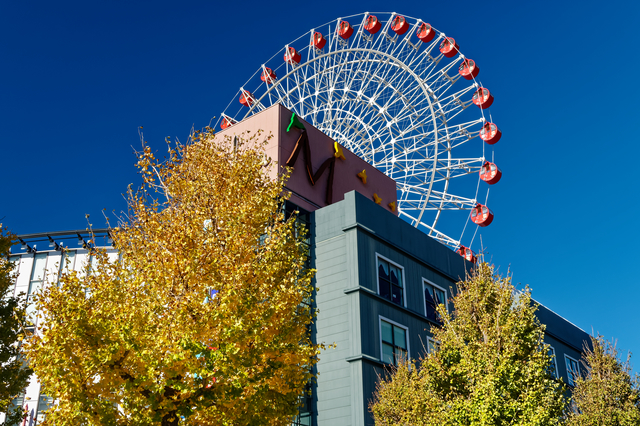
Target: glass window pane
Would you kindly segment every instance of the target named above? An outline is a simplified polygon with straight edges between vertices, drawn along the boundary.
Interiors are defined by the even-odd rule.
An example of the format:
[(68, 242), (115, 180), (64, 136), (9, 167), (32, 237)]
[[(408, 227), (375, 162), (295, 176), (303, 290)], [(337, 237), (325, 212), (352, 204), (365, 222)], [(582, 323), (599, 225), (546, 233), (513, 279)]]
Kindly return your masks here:
[(395, 346), (405, 349), (406, 349), (406, 333), (404, 329), (400, 327), (395, 326), (393, 327), (394, 335), (394, 342)]
[(394, 364), (394, 354), (393, 347), (390, 345), (383, 343), (382, 346), (382, 361), (387, 363)]
[(395, 285), (392, 285), (392, 302), (393, 302), (399, 305), (404, 305), (403, 301), (402, 288)]
[(97, 263), (97, 259), (96, 256), (92, 255), (90, 255), (88, 264), (87, 269), (88, 276), (89, 275), (93, 274), (96, 268)]
[(426, 307), (426, 314), (427, 318), (433, 321), (437, 321), (437, 312), (435, 308), (435, 305), (429, 304), (427, 304)]
[(401, 287), (403, 287), (402, 276), (402, 270), (399, 268), (394, 268), (396, 267), (392, 268), (395, 270), (397, 279), (396, 284), (400, 286)]
[(379, 268), (379, 278), (389, 281), (389, 274), (388, 265), (383, 261), (379, 259), (378, 258)]
[(399, 272), (398, 268), (391, 266), (390, 267), (390, 280), (393, 284), (398, 285), (400, 285), (400, 282), (398, 276), (400, 275)]
[(550, 358), (549, 371), (551, 375), (555, 378), (557, 378), (556, 367), (556, 363), (555, 352), (553, 347), (549, 347), (548, 353)]
[(428, 306), (429, 305), (433, 305), (436, 303), (435, 302), (432, 296), (432, 290), (431, 286), (427, 285), (425, 287), (425, 300)]
[(397, 365), (399, 361), (407, 361), (407, 353), (406, 351), (402, 349), (396, 348), (395, 354), (396, 356), (396, 365)]
[(32, 281), (35, 280), (41, 281), (43, 279), (46, 262), (47, 254), (45, 253), (40, 253), (35, 255), (31, 278)]
[(9, 259), (9, 263), (10, 261), (13, 265), (14, 269), (14, 272), (16, 267), (17, 269), (20, 258), (22, 256), (10, 256)]
[(391, 292), (390, 287), (391, 285), (388, 281), (380, 280), (379, 285), (379, 289), (380, 295), (384, 298), (391, 300)]
[(68, 273), (70, 271), (74, 270), (76, 252), (74, 251), (65, 252), (64, 268), (64, 272)]
[(578, 363), (574, 360), (569, 358), (565, 358), (566, 362), (568, 379), (568, 384), (572, 386), (575, 386), (575, 381), (577, 378), (579, 374), (579, 370)]
[(41, 394), (40, 398), (39, 399), (37, 410), (37, 422), (38, 424), (44, 421), (45, 417), (44, 411), (48, 410), (53, 404), (54, 400), (50, 397), (46, 395)]
[(382, 341), (384, 342), (393, 343), (392, 329), (392, 325), (391, 324), (384, 321), (381, 321), (381, 325)]
[(437, 298), (436, 301), (437, 304), (444, 304), (445, 302), (445, 295), (444, 291), (440, 290), (441, 289), (434, 288), (434, 294), (436, 297)]

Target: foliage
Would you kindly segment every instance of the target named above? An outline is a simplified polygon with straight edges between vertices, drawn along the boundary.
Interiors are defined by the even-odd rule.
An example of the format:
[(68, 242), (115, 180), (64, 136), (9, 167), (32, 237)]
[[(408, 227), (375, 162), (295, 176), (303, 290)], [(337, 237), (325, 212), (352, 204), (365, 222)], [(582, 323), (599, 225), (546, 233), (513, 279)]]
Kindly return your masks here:
[(9, 262), (10, 249), (12, 241), (12, 235), (7, 233), (0, 223), (0, 412), (7, 413), (5, 424), (17, 424), (23, 416), (22, 407), (15, 407), (12, 411), (11, 403), (27, 386), (31, 371), (24, 363), (20, 348), (20, 344), (24, 337), (23, 328), (25, 316), (25, 310), (24, 299), (13, 296), (14, 281), (13, 264)]
[(536, 307), (532, 305), (529, 291), (516, 292), (509, 279), (495, 275), (493, 267), (480, 261), (467, 280), (458, 284), (458, 292), (452, 301), (456, 309), (451, 316), (442, 304), (437, 309), (443, 320), (442, 328), (432, 328), (433, 336), (439, 343), (438, 349), (409, 364), (400, 365), (391, 376), (379, 383), (371, 407), (377, 424), (384, 425), (549, 425), (558, 424), (564, 406), (563, 385), (549, 374), (550, 359), (543, 341), (544, 329), (535, 316)]
[(282, 212), (284, 175), (275, 181), (269, 177), (270, 162), (265, 158), (266, 139), (257, 134), (246, 141), (223, 139), (210, 132), (194, 133), (190, 143), (169, 145), (169, 159), (160, 163), (146, 146), (137, 163), (145, 184), (136, 194), (129, 190), (129, 219), (112, 233), (121, 260), (95, 250), (96, 262), (82, 273), (64, 274), (60, 286), (49, 286), (37, 303), (47, 321), (28, 348), (32, 365), (48, 393), (60, 401), (47, 418), (47, 425), (238, 425), (287, 424), (297, 412), (299, 400), (309, 380), (320, 346), (311, 343), (308, 328), (315, 313), (304, 301), (311, 297), (313, 272), (304, 268), (306, 252), (294, 217), (286, 219)]
[(640, 384), (637, 376), (631, 377), (631, 368), (629, 362), (630, 354), (624, 363), (620, 361), (615, 345), (607, 341), (602, 336), (592, 337), (592, 348), (585, 348), (583, 363), (587, 371), (586, 377), (579, 377), (576, 381), (576, 385), (573, 391), (572, 409), (567, 424), (571, 426), (583, 426), (598, 425), (602, 426), (615, 425), (625, 426), (640, 425)]

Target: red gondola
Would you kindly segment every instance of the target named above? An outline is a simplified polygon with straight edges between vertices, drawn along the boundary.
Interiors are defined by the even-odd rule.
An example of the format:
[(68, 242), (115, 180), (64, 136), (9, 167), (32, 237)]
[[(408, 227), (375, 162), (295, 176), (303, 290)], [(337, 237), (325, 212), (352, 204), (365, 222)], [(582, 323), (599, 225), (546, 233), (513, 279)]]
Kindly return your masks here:
[(288, 47), (284, 56), (284, 61), (292, 65), (296, 64), (300, 64), (299, 63), (301, 59), (301, 56), (297, 51), (296, 49), (292, 47)]
[(275, 82), (276, 78), (276, 73), (271, 69), (267, 67), (266, 66), (261, 75), (261, 80), (266, 83), (271, 84)]
[(500, 140), (501, 136), (501, 132), (495, 124), (490, 122), (486, 122), (479, 133), (480, 138), (488, 144), (492, 145), (496, 143)]
[(502, 174), (500, 170), (496, 164), (489, 162), (485, 162), (479, 171), (481, 180), (486, 182), (491, 185), (497, 183), (501, 178)]
[(453, 57), (458, 53), (459, 47), (457, 43), (454, 38), (450, 37), (446, 37), (441, 43), (439, 49), (444, 56), (449, 58)]
[(251, 93), (247, 91), (246, 91), (241, 94), (239, 101), (242, 105), (249, 107), (253, 103), (255, 99)]
[(490, 209), (486, 206), (481, 204), (477, 204), (471, 211), (471, 220), (476, 224), (481, 227), (485, 227), (491, 224), (493, 220), (494, 216)]
[(459, 67), (459, 74), (467, 80), (471, 80), (477, 76), (479, 72), (479, 68), (473, 60), (469, 59), (464, 59)]
[(234, 124), (235, 124), (235, 121), (229, 118), (225, 117), (223, 117), (223, 119), (221, 123), (221, 129), (225, 129), (229, 127)]
[(315, 32), (313, 36), (313, 46), (318, 49), (322, 49), (325, 45), (326, 44), (326, 40), (320, 32)]
[(489, 108), (493, 102), (493, 96), (489, 90), (481, 86), (473, 95), (472, 101), (481, 109)]
[(493, 104), (494, 99), (489, 90), (485, 88), (480, 87), (474, 94), (472, 99), (473, 103), (479, 107), (479, 108), (484, 109), (489, 107)]
[(435, 35), (435, 29), (434, 31), (430, 24), (426, 23), (422, 23), (419, 27), (417, 31), (417, 36), (421, 41), (426, 43), (432, 41)]
[(477, 258), (474, 253), (471, 249), (464, 246), (460, 246), (460, 248), (456, 251), (457, 253), (468, 261), (475, 264), (477, 262)]
[(409, 29), (409, 25), (405, 18), (399, 15), (394, 18), (392, 25), (392, 30), (398, 34), (399, 35), (403, 35)]
[(341, 21), (341, 22), (338, 28), (338, 35), (344, 39), (348, 39), (353, 33), (353, 27), (346, 21)]
[(364, 27), (370, 34), (374, 34), (378, 32), (379, 31), (381, 27), (381, 23), (377, 18), (377, 17), (373, 15), (369, 15), (366, 20), (365, 27)]

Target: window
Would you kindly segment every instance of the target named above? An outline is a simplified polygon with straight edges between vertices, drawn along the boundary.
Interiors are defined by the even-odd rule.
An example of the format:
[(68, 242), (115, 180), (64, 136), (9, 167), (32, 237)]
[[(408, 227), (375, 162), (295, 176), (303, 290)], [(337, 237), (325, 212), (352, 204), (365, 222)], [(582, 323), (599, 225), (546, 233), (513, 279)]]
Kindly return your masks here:
[[(20, 407), (24, 409), (24, 399), (25, 395), (24, 392), (14, 398), (8, 408), (8, 411), (14, 411), (15, 409), (16, 408)], [(13, 423), (15, 424), (11, 424), (8, 426), (18, 426), (18, 423)], [(19, 422), (20, 424), (23, 422)]]
[(447, 303), (446, 290), (427, 280), (423, 279), (425, 306), (425, 314), (427, 318), (433, 321), (441, 323), (441, 319), (436, 309), (439, 304), (444, 304), (447, 308)]
[(430, 337), (427, 337), (427, 352), (430, 353), (436, 352), (440, 347), (440, 342), (437, 341)]
[(74, 270), (75, 266), (76, 251), (66, 251), (66, 250), (62, 252), (62, 256), (60, 262), (60, 266), (58, 274), (58, 286), (61, 277), (63, 273), (69, 273)]
[(9, 261), (13, 266), (13, 272), (16, 272), (16, 269), (18, 269), (21, 257), (22, 256), (16, 255), (15, 256), (11, 256), (9, 257)]
[(36, 419), (37, 419), (36, 423), (39, 424), (45, 420), (46, 416), (45, 411), (49, 409), (53, 405), (54, 401), (53, 398), (41, 393), (38, 401)]
[(377, 269), (378, 281), (378, 293), (383, 297), (399, 305), (404, 306), (403, 269), (398, 265), (378, 255), (377, 258), (378, 271)]
[(550, 375), (554, 377), (554, 378), (558, 378), (557, 359), (556, 361), (555, 351), (553, 347), (549, 345), (548, 352), (550, 358), (549, 371)]
[(578, 361), (566, 355), (565, 354), (566, 369), (567, 367), (568, 384), (571, 386), (575, 386), (577, 378), (579, 377), (580, 373), (579, 365)]
[(398, 365), (399, 360), (408, 361), (407, 328), (391, 321), (381, 318), (380, 321), (381, 345), (381, 361), (391, 364)]
[[(33, 296), (37, 291), (41, 289), (44, 281), (45, 269), (47, 258), (47, 253), (39, 253), (34, 256), (33, 266), (28, 289), (27, 300), (27, 307), (26, 312), (28, 317), (31, 317), (35, 312), (35, 305), (33, 302)], [(35, 318), (31, 318), (32, 321), (35, 321)]]

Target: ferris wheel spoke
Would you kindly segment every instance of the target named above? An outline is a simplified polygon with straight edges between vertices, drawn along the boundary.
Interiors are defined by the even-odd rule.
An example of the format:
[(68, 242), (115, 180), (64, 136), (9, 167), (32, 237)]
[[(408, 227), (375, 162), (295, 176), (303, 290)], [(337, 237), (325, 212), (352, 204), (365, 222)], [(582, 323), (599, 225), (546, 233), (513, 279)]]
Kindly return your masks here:
[(484, 121), (481, 119), (475, 121), (451, 126), (446, 128), (446, 131), (440, 132), (440, 139), (447, 142), (446, 149), (451, 150), (469, 141), (478, 136), (480, 128), (480, 124)]
[(449, 193), (432, 190), (431, 194), (431, 198), (428, 203), (435, 208), (438, 208), (442, 210), (458, 210), (463, 209), (468, 210), (476, 206), (478, 200), (455, 195)]
[(434, 170), (435, 174), (441, 178), (435, 178), (434, 182), (438, 182), (457, 178), (458, 177), (465, 176), (470, 174), (479, 172), (484, 162), (483, 160), (474, 158), (464, 159), (457, 158), (443, 165), (440, 161), (438, 165)]

